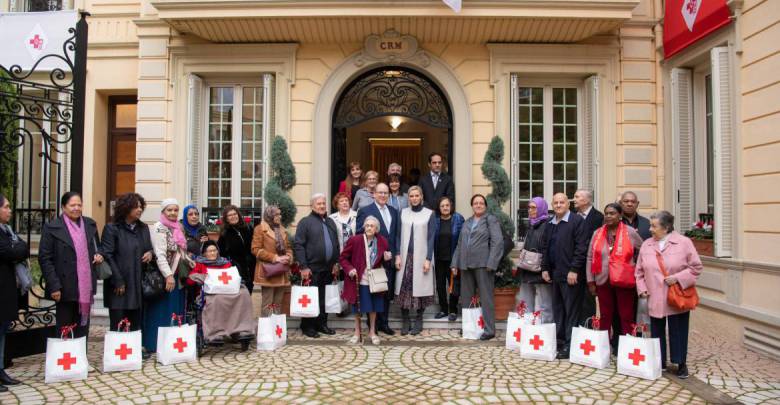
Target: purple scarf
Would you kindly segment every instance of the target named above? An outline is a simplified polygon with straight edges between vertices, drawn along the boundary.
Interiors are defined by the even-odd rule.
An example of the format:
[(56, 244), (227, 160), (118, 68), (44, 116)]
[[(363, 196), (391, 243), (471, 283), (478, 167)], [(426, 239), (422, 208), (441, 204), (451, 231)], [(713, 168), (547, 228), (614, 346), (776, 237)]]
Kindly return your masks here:
[(534, 226), (539, 223), (548, 219), (549, 219), (548, 210), (548, 206), (544, 198), (540, 197), (535, 197), (530, 201), (536, 204), (537, 210), (537, 214), (536, 218), (529, 218), (530, 224)]
[(62, 217), (72, 240), (77, 258), (77, 263), (78, 299), (81, 322), (82, 326), (86, 325), (89, 320), (92, 301), (92, 281), (91, 260), (89, 256), (88, 244), (85, 229), (85, 221), (82, 217), (77, 226), (68, 216), (64, 215)]

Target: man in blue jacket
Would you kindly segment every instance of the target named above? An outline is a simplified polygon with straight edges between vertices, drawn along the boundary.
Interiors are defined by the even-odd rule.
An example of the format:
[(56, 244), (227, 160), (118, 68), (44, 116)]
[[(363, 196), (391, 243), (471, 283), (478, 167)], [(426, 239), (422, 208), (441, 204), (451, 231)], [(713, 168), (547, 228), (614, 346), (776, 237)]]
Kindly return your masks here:
[(585, 265), (589, 240), (589, 236), (586, 231), (583, 218), (569, 210), (569, 199), (565, 194), (559, 193), (554, 195), (552, 204), (555, 215), (550, 221), (550, 225), (546, 227), (545, 236), (546, 246), (542, 264), (542, 278), (547, 282), (552, 284), (553, 297), (552, 301), (553, 313), (557, 329), (558, 351), (558, 359), (568, 358), (572, 329), (579, 322), (583, 298), (586, 288)]
[[(359, 209), (356, 222), (356, 229), (357, 233), (362, 233), (365, 219), (372, 215), (380, 221), (380, 235), (387, 239), (392, 257), (396, 257), (399, 253), (397, 244), (400, 233), (400, 216), (398, 211), (393, 207), (387, 204), (389, 196), (389, 187), (384, 183), (379, 183), (376, 187), (374, 193), (374, 198), (375, 202)], [(389, 335), (394, 335), (395, 333), (389, 326), (388, 318), (389, 310), (389, 303), (395, 290), (394, 286), (395, 276), (395, 270), (391, 264), (391, 259), (384, 264), (388, 280), (388, 290), (385, 296), (384, 312), (377, 313), (376, 330)]]

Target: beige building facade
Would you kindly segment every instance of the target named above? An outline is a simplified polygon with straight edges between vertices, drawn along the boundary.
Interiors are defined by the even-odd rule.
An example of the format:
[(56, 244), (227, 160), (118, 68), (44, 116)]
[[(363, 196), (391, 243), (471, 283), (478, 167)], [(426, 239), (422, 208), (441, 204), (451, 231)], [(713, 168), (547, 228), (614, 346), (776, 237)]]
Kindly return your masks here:
[[(109, 216), (112, 193), (131, 187), (150, 202), (144, 219), (155, 221), (158, 203), (168, 196), (214, 209), (229, 203), (260, 210), (267, 173), (269, 140), (272, 135), (284, 136), (297, 171), (297, 184), (291, 193), (301, 215), (307, 214), (309, 196), (315, 192), (333, 193), (348, 161), (356, 160), (369, 169), (377, 156), (404, 142), (418, 146), (413, 163), (426, 174), (427, 152), (442, 151), (455, 180), (459, 212), (468, 213), (466, 202), (473, 193), (490, 191), (479, 169), (491, 138), (497, 134), (506, 144), (505, 166), (513, 184), (513, 199), (504, 209), (519, 218), (529, 197), (585, 188), (593, 189), (598, 209), (627, 189), (638, 194), (643, 214), (666, 208), (678, 216), (678, 229), (687, 230), (701, 212), (715, 217), (715, 249), (700, 280), (701, 311), (718, 311), (737, 326), (733, 337), (756, 349), (780, 354), (780, 190), (780, 58), (780, 2), (772, 0), (728, 1), (732, 22), (666, 60), (663, 55), (663, 0), (628, 0), (464, 1), (462, 12), (455, 13), (438, 0), (349, 2), (328, 0), (283, 1), (171, 0), (77, 0), (70, 6), (90, 12), (84, 178), (86, 212), (103, 224)], [(388, 85), (410, 82), (410, 93), (392, 93)], [(427, 103), (424, 114), (410, 110), (414, 97)], [(23, 11), (18, 3), (2, 0), (3, 8)], [(360, 102), (379, 105), (378, 110), (360, 109)], [(393, 116), (401, 122), (397, 129), (390, 126)]]

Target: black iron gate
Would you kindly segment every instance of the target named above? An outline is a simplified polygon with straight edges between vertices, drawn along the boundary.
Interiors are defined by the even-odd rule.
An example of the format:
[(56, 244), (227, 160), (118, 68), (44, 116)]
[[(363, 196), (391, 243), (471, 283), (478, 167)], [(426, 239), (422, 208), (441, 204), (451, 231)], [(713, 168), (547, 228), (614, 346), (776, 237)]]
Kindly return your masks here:
[[(86, 19), (89, 13), (82, 13), (75, 27), (68, 29), (69, 37), (62, 45), (62, 54), (47, 54), (38, 59), (28, 71), (18, 65), (0, 67), (0, 190), (11, 202), (14, 215), (10, 224), (19, 235), (26, 239), (33, 255), (31, 269), (36, 282), (30, 293), (19, 298), (20, 308), (18, 319), (12, 322), (6, 341), (6, 363), (10, 358), (45, 352), (46, 337), (54, 335), (55, 314), (54, 303), (44, 297), (45, 284), (35, 257), (41, 230), (46, 222), (59, 214), (58, 197), (68, 190), (82, 191), (84, 114), (87, 41), (88, 29)], [(48, 71), (39, 68), (42, 62), (56, 60), (58, 66)]]

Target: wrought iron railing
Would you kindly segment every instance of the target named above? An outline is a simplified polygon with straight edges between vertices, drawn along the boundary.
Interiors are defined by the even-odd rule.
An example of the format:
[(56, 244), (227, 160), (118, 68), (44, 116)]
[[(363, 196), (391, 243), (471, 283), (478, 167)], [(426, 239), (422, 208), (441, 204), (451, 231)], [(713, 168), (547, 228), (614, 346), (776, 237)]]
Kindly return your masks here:
[(44, 224), (54, 218), (56, 214), (56, 210), (52, 208), (46, 209), (38, 209), (18, 208), (13, 210), (15, 228), (19, 234), (25, 235), (26, 234), (40, 235)]

